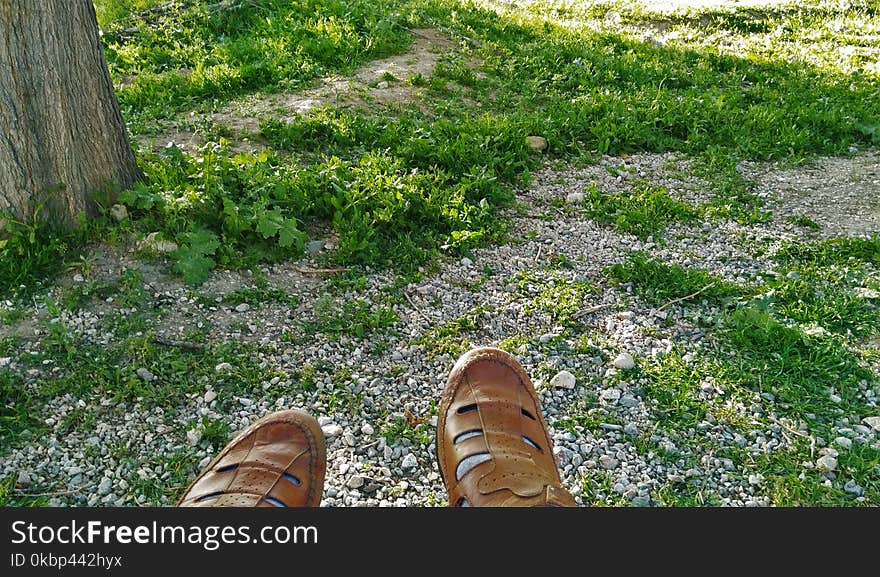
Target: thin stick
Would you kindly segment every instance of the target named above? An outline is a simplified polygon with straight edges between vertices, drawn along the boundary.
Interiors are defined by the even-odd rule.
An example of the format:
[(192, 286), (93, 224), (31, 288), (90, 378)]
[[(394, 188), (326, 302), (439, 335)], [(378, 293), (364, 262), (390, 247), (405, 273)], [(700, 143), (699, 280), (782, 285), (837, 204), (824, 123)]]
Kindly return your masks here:
[(657, 309), (658, 312), (664, 309), (673, 304), (693, 298), (712, 287), (717, 283), (712, 282), (692, 294), (674, 299), (666, 303)]
[(185, 349), (194, 350), (200, 350), (204, 349), (205, 344), (199, 343), (194, 343), (190, 342), (182, 341), (171, 340), (160, 337), (154, 337), (153, 342), (157, 344), (168, 346), (177, 347)]
[(428, 318), (416, 305), (406, 291), (402, 291), (403, 295), (415, 311), (420, 316), (430, 324), (432, 321), (432, 319)]
[(337, 273), (341, 273), (350, 271), (352, 269), (346, 268), (317, 268), (317, 269), (294, 266), (294, 270), (303, 274), (314, 274)]
[(543, 245), (544, 244), (539, 244), (538, 247), (535, 258), (534, 257), (535, 262), (538, 262), (539, 261)]
[(583, 309), (573, 314), (571, 318), (575, 320), (588, 315), (608, 308), (612, 306), (611, 304), (600, 304), (594, 306)]
[(63, 491), (57, 491), (42, 493), (25, 493), (18, 491), (13, 491), (13, 495), (20, 497), (35, 497), (58, 496), (63, 496), (75, 494), (80, 492), (87, 487), (82, 486), (77, 488), (69, 490)]

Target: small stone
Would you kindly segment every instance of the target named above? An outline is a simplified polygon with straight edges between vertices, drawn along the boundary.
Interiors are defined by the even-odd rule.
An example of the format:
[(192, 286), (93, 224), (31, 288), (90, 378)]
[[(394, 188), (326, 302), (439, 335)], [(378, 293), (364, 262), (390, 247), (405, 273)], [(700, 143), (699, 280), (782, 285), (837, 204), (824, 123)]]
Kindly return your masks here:
[(843, 400), (842, 399), (839, 395), (833, 394), (832, 393), (829, 397), (830, 400), (835, 403), (839, 403)]
[(346, 483), (346, 487), (353, 489), (357, 489), (361, 487), (365, 484), (366, 480), (363, 476), (357, 475), (353, 475)]
[(862, 419), (862, 423), (863, 422), (877, 432), (880, 432), (880, 416), (872, 416), (870, 417), (866, 417)]
[(840, 436), (835, 439), (835, 443), (839, 446), (844, 449), (850, 449), (852, 445), (852, 440), (844, 436)]
[(617, 402), (621, 397), (621, 393), (619, 389), (615, 388), (610, 388), (603, 390), (600, 394), (600, 398), (604, 401), (612, 404)]
[(632, 408), (636, 407), (640, 405), (640, 400), (634, 397), (630, 396), (624, 396), (619, 399), (619, 404), (624, 407)]
[(547, 343), (551, 341), (555, 336), (555, 335), (548, 333), (547, 334), (543, 334), (539, 337), (539, 341), (542, 343)]
[(73, 281), (79, 283), (81, 283), (85, 281), (85, 279), (83, 275), (79, 273), (78, 273), (73, 276)]
[(217, 395), (216, 391), (210, 390), (205, 393), (203, 398), (205, 403), (210, 403), (214, 400), (216, 399)]
[(620, 425), (609, 423), (601, 423), (599, 426), (601, 429), (609, 431), (619, 431), (623, 429), (624, 428)]
[(118, 204), (114, 204), (110, 210), (110, 214), (113, 219), (117, 222), (121, 222), (125, 220), (129, 217), (127, 209), (124, 205)]
[(187, 431), (186, 436), (187, 440), (190, 445), (195, 446), (198, 444), (202, 437), (202, 432), (199, 428), (195, 428)]
[(801, 277), (794, 271), (789, 271), (785, 276), (786, 278), (794, 280), (797, 280)]
[(566, 202), (572, 204), (576, 204), (584, 202), (584, 194), (579, 192), (573, 192), (566, 195)]
[(203, 470), (211, 462), (212, 458), (211, 456), (206, 456), (199, 462), (198, 467), (199, 470)]
[(837, 468), (838, 463), (836, 458), (830, 455), (825, 455), (821, 457), (816, 461), (817, 467), (821, 470), (832, 472)]
[(99, 484), (97, 489), (99, 496), (104, 496), (110, 493), (112, 489), (112, 480), (104, 476)]
[(548, 147), (548, 142), (544, 137), (533, 135), (526, 137), (527, 142), (530, 147), (535, 150), (540, 151), (545, 151)]
[(403, 356), (400, 351), (394, 351), (392, 354), (392, 360), (398, 362), (403, 360)]
[(362, 435), (363, 434), (367, 436), (370, 436), (374, 434), (374, 430), (372, 426), (368, 424), (364, 424), (361, 428)]
[(325, 241), (321, 240), (314, 240), (306, 243), (306, 249), (309, 255), (314, 256), (321, 252), (325, 247)]
[(638, 426), (633, 423), (629, 423), (624, 426), (623, 432), (628, 435), (636, 436), (639, 435), (639, 431)]
[(377, 88), (381, 90), (385, 90), (385, 89), (389, 88), (389, 82), (387, 81), (381, 81), (377, 83)]
[(804, 329), (804, 333), (809, 336), (822, 336), (827, 334), (827, 330), (820, 326), (816, 325), (815, 326), (811, 326)]
[(631, 501), (632, 505), (636, 507), (646, 507), (650, 506), (650, 497), (646, 496), (635, 496)]
[(417, 459), (413, 453), (408, 453), (404, 458), (401, 464), (401, 469), (408, 470), (416, 468), (418, 465)]
[(550, 380), (550, 386), (567, 389), (574, 389), (576, 382), (575, 376), (571, 372), (564, 370), (558, 373)]
[(20, 471), (17, 477), (17, 484), (23, 487), (27, 487), (31, 482), (31, 478), (30, 474), (26, 471)]
[(247, 303), (242, 303), (238, 305), (237, 305), (234, 310), (239, 313), (244, 313), (249, 311), (251, 306)]
[(12, 357), (3, 357), (1, 358), (0, 359), (0, 367), (6, 367), (10, 365), (12, 361)]
[(243, 397), (239, 397), (238, 401), (241, 405), (247, 407), (252, 405), (253, 404), (253, 400)]
[(614, 359), (613, 363), (614, 367), (619, 369), (626, 370), (631, 369), (635, 367), (635, 362), (633, 358), (630, 354), (626, 353), (621, 353)]
[(460, 261), (461, 266), (467, 268), (473, 266), (473, 262), (470, 258), (466, 257), (463, 257)]
[(219, 374), (228, 373), (232, 372), (234, 368), (233, 365), (227, 362), (221, 362), (215, 366), (215, 372)]
[(357, 445), (357, 440), (353, 433), (348, 432), (343, 435), (343, 439), (346, 445), (350, 447), (353, 447)]
[(159, 232), (152, 232), (146, 236), (140, 246), (143, 248), (160, 253), (170, 253), (175, 251), (179, 248), (177, 244), (171, 241), (159, 239)]
[(856, 295), (862, 298), (867, 299), (880, 299), (880, 293), (876, 290), (864, 287), (856, 287), (854, 291)]
[(145, 368), (139, 368), (136, 372), (137, 376), (146, 382), (152, 382), (156, 380), (156, 376), (147, 369)]
[(760, 485), (764, 480), (763, 475), (759, 474), (752, 474), (748, 476), (748, 483), (753, 486)]
[(322, 427), (322, 430), (325, 436), (329, 437), (333, 437), (342, 434), (343, 430), (341, 426), (334, 424), (330, 424)]
[(864, 489), (860, 486), (851, 478), (844, 486), (844, 490), (848, 493), (860, 496), (864, 493)]
[(615, 468), (619, 465), (619, 461), (607, 455), (603, 455), (597, 460), (600, 467), (606, 470), (611, 470)]

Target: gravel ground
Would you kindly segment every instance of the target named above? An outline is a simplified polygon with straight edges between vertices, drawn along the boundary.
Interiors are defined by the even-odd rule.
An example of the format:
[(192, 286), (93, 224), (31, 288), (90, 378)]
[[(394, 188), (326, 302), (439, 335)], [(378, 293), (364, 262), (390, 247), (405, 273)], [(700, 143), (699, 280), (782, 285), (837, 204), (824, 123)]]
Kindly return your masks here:
[[(655, 408), (628, 372), (631, 363), (644, 364), (678, 349), (688, 363), (703, 349), (707, 337), (695, 326), (694, 315), (714, 312), (696, 302), (670, 306), (661, 311), (648, 306), (623, 287), (609, 285), (603, 270), (635, 250), (646, 250), (666, 262), (699, 266), (732, 281), (745, 282), (774, 267), (772, 260), (749, 253), (749, 242), (774, 243), (808, 233), (778, 217), (768, 224), (745, 227), (728, 221), (669, 227), (665, 246), (621, 234), (587, 219), (573, 203), (554, 208), (546, 201), (566, 198), (594, 181), (605, 192), (623, 191), (634, 176), (668, 187), (672, 195), (696, 203), (709, 197), (704, 183), (686, 174), (687, 160), (671, 154), (607, 158), (588, 169), (548, 168), (535, 174), (533, 185), (517, 194), (532, 215), (551, 209), (552, 220), (511, 212), (513, 243), (477, 250), (473, 259), (448, 260), (421, 282), (404, 287), (407, 302), (393, 305), (400, 320), (387, 330), (361, 338), (312, 335), (299, 344), (282, 341), (285, 330), (314, 315), (316, 302), (330, 293), (337, 305), (356, 297), (382, 303), (393, 277), (387, 273), (368, 273), (366, 287), (355, 292), (325, 292), (323, 278), (300, 271), (315, 264), (307, 260), (265, 268), (269, 284), (299, 297), (298, 306), (265, 303), (250, 307), (210, 302), (253, 281), (246, 272), (217, 271), (196, 295), (159, 266), (102, 248), (96, 249), (94, 276), (111, 278), (130, 266), (141, 271), (154, 309), (156, 334), (172, 339), (198, 328), (208, 331), (209, 342), (246, 341), (258, 344), (259, 362), (283, 375), (263, 384), (266, 394), (241, 397), (210, 382), (175, 412), (94, 398), (57, 397), (45, 407), (45, 422), (53, 432), (11, 448), (0, 465), (0, 476), (17, 475), (19, 491), (52, 491), (51, 506), (170, 504), (166, 497), (152, 500), (132, 487), (138, 479), (170, 480), (175, 466), (162, 458), (183, 450), (194, 454), (185, 472), (194, 475), (217, 451), (190, 422), (203, 416), (226, 421), (234, 432), (276, 408), (304, 408), (318, 418), (328, 441), (328, 465), (322, 506), (429, 506), (447, 503), (435, 456), (436, 403), (457, 353), (444, 352), (429, 336), (455, 319), (471, 314), (477, 328), (459, 334), (473, 345), (510, 345), (535, 382), (550, 427), (565, 486), (578, 494), (585, 479), (603, 475), (609, 485), (592, 496), (595, 500), (623, 499), (639, 506), (664, 504), (659, 488), (698, 479), (705, 491), (718, 495), (725, 506), (770, 506), (763, 478), (716, 454), (725, 447), (737, 447), (757, 454), (789, 448), (792, 434), (811, 434), (783, 418), (770, 426), (761, 417), (760, 404), (731, 403), (731, 411), (756, 425), (747, 434), (709, 418), (685, 433), (662, 433)], [(863, 153), (851, 159), (821, 161), (800, 174), (750, 166), (767, 198), (781, 199), (782, 211), (821, 211), (821, 204), (799, 204), (785, 194), (799, 174), (810, 182), (838, 182), (851, 193), (876, 181), (860, 177), (877, 153)], [(549, 278), (590, 283), (599, 290), (586, 295), (577, 332), (557, 325), (551, 313), (534, 306), (535, 292)], [(109, 343), (118, 337), (101, 322), (106, 313), (121, 310), (111, 299), (62, 318), (82, 342)], [(0, 360), (8, 370), (18, 370), (24, 357), (41, 346), (47, 311), (37, 308), (13, 326), (0, 326), (0, 337), (18, 333), (24, 346), (15, 356)], [(828, 467), (848, 442), (880, 444), (872, 423), (854, 423), (842, 430), (834, 448), (819, 443), (817, 456)], [(428, 443), (383, 437), (389, 422), (402, 417), (427, 424)], [(94, 415), (93, 427), (61, 434), (63, 418), (76, 409)], [(306, 392), (290, 383), (305, 365), (332, 367), (316, 373), (316, 389)], [(560, 426), (568, 419), (586, 413), (603, 422), (598, 428)], [(333, 411), (331, 399), (363, 395), (360, 403)], [(702, 398), (720, 400), (725, 393), (706, 381), (701, 387)], [(28, 372), (28, 381), (49, 378), (59, 370), (48, 367)], [(536, 289), (520, 290), (516, 282), (526, 274), (538, 279)], [(134, 460), (117, 459), (111, 447), (126, 446)], [(572, 268), (547, 268), (560, 254), (567, 258)], [(237, 358), (216, 366), (219, 374), (235, 369)], [(154, 377), (148, 366), (138, 368), (141, 379)], [(78, 282), (68, 274), (56, 290)], [(563, 370), (577, 376), (573, 385), (565, 376), (554, 379)], [(613, 177), (604, 165), (626, 168)], [(589, 353), (577, 344), (582, 338), (590, 343)], [(646, 441), (664, 452), (642, 449)]]

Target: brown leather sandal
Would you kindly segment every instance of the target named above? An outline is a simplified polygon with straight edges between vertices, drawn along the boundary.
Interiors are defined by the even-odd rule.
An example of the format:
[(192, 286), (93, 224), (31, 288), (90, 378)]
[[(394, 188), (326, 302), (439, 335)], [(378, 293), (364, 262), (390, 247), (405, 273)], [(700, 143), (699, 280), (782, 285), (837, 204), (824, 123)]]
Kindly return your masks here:
[(303, 411), (287, 410), (270, 414), (257, 421), (237, 435), (188, 487), (177, 504), (183, 507), (317, 507), (321, 502), (326, 466), (326, 448), (323, 434), (316, 420)]
[(576, 506), (574, 498), (563, 486), (552, 451), (552, 444), (534, 387), (524, 369), (514, 357), (499, 348), (482, 347), (471, 350), (460, 357), (449, 375), (439, 410), (437, 441), (438, 462), (448, 491), (449, 506)]

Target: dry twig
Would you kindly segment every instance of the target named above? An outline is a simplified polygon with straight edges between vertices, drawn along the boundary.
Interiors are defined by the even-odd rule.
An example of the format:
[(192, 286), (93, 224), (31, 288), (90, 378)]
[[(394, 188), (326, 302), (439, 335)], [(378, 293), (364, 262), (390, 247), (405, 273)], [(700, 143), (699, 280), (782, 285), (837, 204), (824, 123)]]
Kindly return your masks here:
[(681, 297), (671, 300), (658, 308), (657, 311), (660, 311), (676, 303), (691, 299), (697, 296), (703, 292), (714, 286), (715, 286), (716, 282), (712, 282), (695, 292), (689, 295)]
[(161, 337), (154, 337), (153, 342), (157, 344), (192, 350), (200, 350), (204, 349), (205, 344), (166, 339)]
[(303, 274), (314, 274), (337, 273), (341, 273), (350, 271), (350, 268), (309, 268), (294, 266), (294, 270)]
[(574, 313), (571, 318), (575, 320), (588, 315), (608, 308), (612, 306), (611, 304), (601, 304), (582, 309)]

